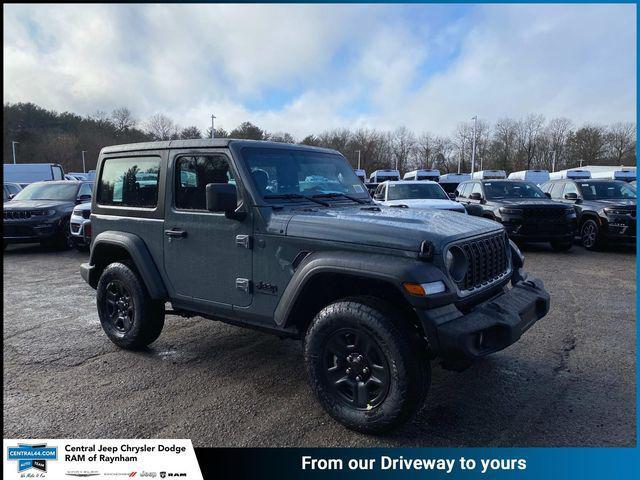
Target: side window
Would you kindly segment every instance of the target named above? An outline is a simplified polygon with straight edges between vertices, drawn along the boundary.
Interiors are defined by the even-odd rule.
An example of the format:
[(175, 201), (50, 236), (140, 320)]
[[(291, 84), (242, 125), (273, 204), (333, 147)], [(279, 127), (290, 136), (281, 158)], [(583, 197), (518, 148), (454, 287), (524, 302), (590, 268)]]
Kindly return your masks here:
[(52, 168), (53, 180), (63, 180), (64, 178), (63, 172), (60, 166), (55, 165), (50, 168)]
[(481, 183), (479, 182), (475, 182), (473, 185), (473, 187), (471, 193), (478, 193), (482, 195), (483, 194), (482, 189)]
[(80, 187), (78, 193), (78, 198), (87, 195), (91, 196), (92, 192), (92, 185), (87, 183), (83, 183)]
[(9, 194), (15, 195), (16, 194), (21, 190), (15, 185), (13, 184), (8, 184), (7, 187)]
[(569, 193), (573, 193), (578, 194), (578, 192), (577, 188), (573, 182), (566, 182), (564, 186), (564, 189), (561, 198), (564, 198), (565, 195)]
[(564, 182), (556, 182), (550, 184), (549, 190), (552, 199), (560, 199), (562, 196), (562, 192), (564, 188)]
[(176, 160), (175, 177), (175, 205), (177, 209), (192, 210), (206, 210), (206, 185), (210, 183), (228, 183), (235, 184), (235, 179), (229, 165), (227, 157), (223, 155), (209, 155), (207, 156), (186, 156), (180, 157)]
[(469, 185), (468, 183), (464, 183), (460, 185), (459, 184), (457, 191), (459, 197), (463, 198), (467, 198), (466, 192), (467, 188)]
[(158, 181), (160, 165), (160, 157), (131, 157), (105, 159), (98, 184), (97, 197), (98, 204), (109, 206), (119, 206), (153, 208), (157, 205), (158, 191)]

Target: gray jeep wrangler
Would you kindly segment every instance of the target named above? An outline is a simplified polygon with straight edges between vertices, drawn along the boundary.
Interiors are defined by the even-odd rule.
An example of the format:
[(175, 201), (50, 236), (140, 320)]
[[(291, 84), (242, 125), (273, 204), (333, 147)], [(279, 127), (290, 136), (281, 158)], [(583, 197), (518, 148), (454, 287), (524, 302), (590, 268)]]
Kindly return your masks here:
[(336, 151), (298, 145), (225, 139), (208, 139), (135, 144), (103, 148), (99, 156), (91, 216), (93, 235), (89, 262), (81, 266), (82, 277), (97, 291), (97, 310), (106, 335), (119, 347), (130, 349), (144, 348), (160, 336), (166, 313), (209, 318), (303, 340), (305, 361), (312, 389), (327, 413), (348, 427), (363, 432), (384, 432), (406, 421), (420, 408), (430, 383), (430, 361), (435, 358), (472, 360), (508, 347), (549, 310), (549, 297), (540, 281), (523, 272), (523, 257), (499, 223), (450, 211), (401, 209), (375, 205), (345, 158)]

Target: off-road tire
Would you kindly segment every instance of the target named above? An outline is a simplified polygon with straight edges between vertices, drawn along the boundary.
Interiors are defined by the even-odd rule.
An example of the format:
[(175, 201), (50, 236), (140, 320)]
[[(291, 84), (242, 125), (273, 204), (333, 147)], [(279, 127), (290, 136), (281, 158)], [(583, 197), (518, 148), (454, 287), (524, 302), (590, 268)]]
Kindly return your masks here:
[[(147, 346), (158, 338), (164, 325), (164, 302), (155, 300), (151, 298), (145, 286), (131, 265), (116, 262), (107, 266), (101, 274), (97, 287), (97, 308), (102, 327), (111, 341), (118, 346), (124, 349), (139, 349)], [(118, 316), (114, 311), (117, 303), (115, 299), (118, 290), (124, 292), (118, 302), (117, 312), (129, 311), (131, 320), (129, 322), (117, 321), (116, 318), (129, 318), (129, 314)], [(125, 302), (127, 298), (131, 299)]]
[(580, 228), (580, 235), (581, 243), (583, 247), (589, 250), (598, 250), (602, 245), (602, 237), (600, 228), (595, 220), (590, 218), (585, 220), (582, 224)]
[[(381, 433), (394, 429), (410, 419), (422, 406), (430, 384), (430, 366), (426, 345), (420, 338), (415, 328), (390, 304), (371, 297), (355, 297), (338, 301), (327, 306), (316, 315), (306, 334), (304, 342), (304, 353), (310, 384), (321, 405), (332, 417), (350, 429), (366, 433)], [(347, 402), (335, 390), (337, 382), (330, 381), (327, 366), (332, 362), (340, 363), (338, 356), (328, 352), (328, 343), (346, 329), (352, 329), (365, 335), (374, 342), (387, 363), (389, 375), (386, 395), (375, 405), (367, 404), (368, 408), (357, 408)], [(371, 362), (371, 371), (380, 367)], [(341, 364), (347, 365), (345, 357)]]
[(566, 252), (570, 250), (572, 248), (573, 242), (569, 241), (562, 242), (556, 241), (552, 241), (554, 242), (550, 242), (552, 249), (559, 252)]

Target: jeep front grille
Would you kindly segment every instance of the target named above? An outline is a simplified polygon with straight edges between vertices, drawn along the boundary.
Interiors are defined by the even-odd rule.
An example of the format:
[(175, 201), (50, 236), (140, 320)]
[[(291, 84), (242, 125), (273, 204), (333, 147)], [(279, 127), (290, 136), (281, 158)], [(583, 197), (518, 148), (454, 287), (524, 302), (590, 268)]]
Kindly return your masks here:
[(468, 267), (467, 271), (463, 279), (456, 283), (463, 293), (470, 293), (481, 289), (504, 277), (509, 272), (510, 266), (508, 254), (508, 240), (505, 232), (457, 244), (462, 250), (466, 256)]
[(31, 211), (19, 210), (4, 210), (3, 215), (4, 219), (12, 220), (23, 219), (27, 219), (31, 218)]

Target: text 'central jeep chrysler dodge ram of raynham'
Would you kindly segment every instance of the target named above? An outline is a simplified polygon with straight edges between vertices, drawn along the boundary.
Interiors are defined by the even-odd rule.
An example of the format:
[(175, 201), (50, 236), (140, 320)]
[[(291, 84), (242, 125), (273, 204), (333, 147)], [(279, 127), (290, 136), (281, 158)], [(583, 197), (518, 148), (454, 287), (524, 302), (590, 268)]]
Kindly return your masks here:
[(102, 325), (109, 338), (121, 348), (142, 348), (157, 339), (163, 327), (166, 301), (171, 304), (173, 314), (204, 317), (304, 340), (304, 356), (312, 389), (327, 413), (350, 428), (365, 432), (387, 431), (410, 418), (420, 408), (430, 383), (430, 359), (475, 359), (509, 346), (549, 310), (549, 297), (540, 281), (523, 272), (523, 257), (498, 223), (453, 212), (434, 210), (399, 209), (375, 205), (345, 158), (336, 151), (305, 146), (226, 139), (209, 139), (136, 144), (104, 148), (100, 154), (91, 215), (93, 237), (89, 262), (81, 266), (82, 277), (97, 291), (97, 307)]

